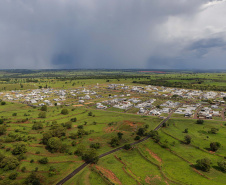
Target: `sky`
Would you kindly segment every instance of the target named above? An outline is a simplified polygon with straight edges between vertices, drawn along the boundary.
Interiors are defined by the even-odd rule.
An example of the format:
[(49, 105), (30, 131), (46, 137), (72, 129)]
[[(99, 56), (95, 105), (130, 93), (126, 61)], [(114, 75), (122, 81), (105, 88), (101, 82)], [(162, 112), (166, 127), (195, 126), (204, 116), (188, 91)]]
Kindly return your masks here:
[(226, 69), (226, 0), (0, 0), (0, 69), (75, 69), (82, 68), (129, 69), (135, 68), (144, 69)]

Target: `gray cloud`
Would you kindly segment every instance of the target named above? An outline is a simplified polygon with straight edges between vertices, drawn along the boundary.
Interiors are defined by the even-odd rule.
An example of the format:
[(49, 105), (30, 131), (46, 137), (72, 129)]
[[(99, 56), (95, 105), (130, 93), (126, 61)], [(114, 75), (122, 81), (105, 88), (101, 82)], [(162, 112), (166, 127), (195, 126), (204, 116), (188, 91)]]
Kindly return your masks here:
[[(202, 7), (210, 0), (154, 0), (150, 1), (144, 0), (75, 0), (6, 0), (0, 2), (0, 60), (1, 68), (188, 68), (193, 67), (193, 61), (196, 61), (197, 67), (202, 67), (203, 63), (208, 63), (207, 67), (211, 68), (217, 65), (211, 65), (211, 58), (219, 56), (219, 66), (224, 58), (225, 37), (223, 24), (224, 20), (220, 18), (216, 21), (217, 17), (215, 13), (220, 15), (221, 9), (226, 4), (222, 1), (215, 1), (215, 6), (209, 6)], [(215, 36), (212, 35), (220, 32), (222, 34)], [(217, 3), (223, 3), (219, 7)], [(215, 20), (212, 16), (216, 16)]]

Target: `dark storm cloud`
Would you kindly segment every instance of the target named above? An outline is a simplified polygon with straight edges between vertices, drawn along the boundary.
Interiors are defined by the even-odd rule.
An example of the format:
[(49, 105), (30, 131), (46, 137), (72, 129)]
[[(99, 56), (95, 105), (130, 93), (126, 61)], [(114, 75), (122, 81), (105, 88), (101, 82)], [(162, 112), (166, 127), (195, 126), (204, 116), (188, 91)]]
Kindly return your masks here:
[[(162, 68), (179, 68), (184, 66), (189, 67), (191, 66), (184, 63), (191, 60), (196, 61), (198, 51), (205, 50), (205, 55), (208, 54), (213, 57), (217, 53), (211, 53), (216, 46), (224, 47), (224, 42), (221, 37), (210, 40), (208, 35), (195, 33), (199, 29), (199, 25), (194, 21), (199, 20), (198, 15), (205, 10), (201, 7), (209, 0), (153, 0), (151, 1), (143, 0), (56, 0), (2, 0), (0, 3), (0, 60), (1, 68)], [(190, 29), (193, 25), (195, 31), (187, 33), (188, 31), (183, 30), (186, 26)], [(212, 34), (213, 29), (208, 27)], [(218, 47), (217, 52), (222, 52)], [(208, 9), (209, 5), (204, 8)], [(180, 20), (178, 24), (176, 20)]]

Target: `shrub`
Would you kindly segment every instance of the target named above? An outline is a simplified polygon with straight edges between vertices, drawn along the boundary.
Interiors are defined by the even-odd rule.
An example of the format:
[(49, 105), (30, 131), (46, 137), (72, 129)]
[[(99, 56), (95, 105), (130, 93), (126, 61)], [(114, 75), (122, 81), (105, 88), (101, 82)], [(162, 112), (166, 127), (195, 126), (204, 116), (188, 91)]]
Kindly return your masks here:
[(12, 149), (12, 154), (14, 155), (18, 155), (23, 154), (27, 152), (27, 149), (25, 144), (16, 144), (14, 147), (13, 151)]
[(26, 170), (26, 167), (22, 167), (21, 170), (23, 172), (27, 171)]
[(46, 118), (46, 112), (40, 112), (38, 115), (39, 118)]
[(37, 161), (41, 164), (47, 164), (48, 163), (48, 159), (49, 158), (45, 157)]
[(222, 162), (218, 162), (218, 167), (224, 172), (226, 172), (226, 161), (220, 161)]
[(126, 150), (127, 150), (131, 149), (131, 145), (129, 144), (125, 144), (123, 148)]
[(69, 114), (69, 113), (68, 109), (62, 109), (61, 114), (65, 115)]
[(2, 161), (0, 163), (0, 168), (2, 168), (6, 171), (8, 170), (12, 170), (16, 168), (19, 164), (19, 162), (17, 158), (12, 156), (6, 156), (8, 157), (4, 157)]
[(14, 180), (17, 178), (18, 174), (17, 172), (14, 172), (9, 175), (9, 179)]
[(41, 122), (37, 122), (33, 124), (32, 129), (35, 130), (43, 129), (43, 124)]
[(90, 148), (92, 148), (99, 149), (100, 147), (100, 143), (92, 143), (94, 144), (90, 144)]
[(200, 119), (196, 121), (196, 124), (203, 124), (204, 122), (204, 120), (200, 120)]
[(197, 167), (201, 169), (201, 170), (206, 172), (210, 170), (211, 166), (211, 161), (207, 158), (202, 158), (204, 159), (200, 159), (196, 161), (197, 165)]
[(222, 145), (218, 142), (212, 142), (211, 144), (210, 142), (210, 147), (211, 151), (217, 151), (221, 146)]
[(76, 116), (75, 118), (71, 118), (70, 122), (71, 121), (74, 122), (78, 121), (77, 120)]
[(134, 139), (135, 140), (140, 140), (140, 136), (137, 135)]
[(48, 106), (44, 105), (41, 107), (41, 111), (47, 111), (47, 107)]
[(184, 137), (184, 143), (186, 144), (190, 144), (192, 139), (191, 136), (187, 135), (185, 136)]

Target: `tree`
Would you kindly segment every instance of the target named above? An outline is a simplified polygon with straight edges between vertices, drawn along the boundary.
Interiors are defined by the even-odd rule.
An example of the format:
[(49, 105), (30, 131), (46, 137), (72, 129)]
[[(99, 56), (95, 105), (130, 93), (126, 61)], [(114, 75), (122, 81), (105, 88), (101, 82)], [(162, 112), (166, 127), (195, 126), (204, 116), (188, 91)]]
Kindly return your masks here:
[(48, 106), (44, 105), (41, 107), (41, 111), (47, 111), (47, 107)]
[(79, 156), (82, 156), (84, 154), (85, 150), (85, 146), (82, 144), (80, 144), (77, 149), (74, 153)]
[(115, 147), (119, 145), (119, 139), (116, 137), (115, 137), (111, 139), (110, 144), (112, 147)]
[(210, 129), (209, 133), (216, 134), (218, 134), (216, 133), (220, 130), (217, 128), (211, 128), (211, 131)]
[(203, 124), (204, 122), (205, 121), (200, 119), (196, 121), (196, 124)]
[(0, 168), (2, 168), (6, 171), (15, 169), (19, 164), (19, 162), (17, 158), (12, 156), (6, 156), (8, 157), (4, 157), (3, 159), (0, 163)]
[(88, 116), (92, 116), (94, 114), (90, 111), (88, 114)]
[(222, 162), (218, 162), (218, 167), (224, 172), (226, 172), (226, 161), (220, 161)]
[(3, 124), (4, 122), (4, 120), (2, 119), (0, 119), (0, 124)]
[(222, 145), (218, 142), (214, 142), (210, 143), (210, 150), (213, 151), (217, 151), (221, 146)]
[(39, 160), (37, 161), (41, 164), (47, 164), (48, 163), (48, 159), (49, 158), (45, 157), (43, 158), (42, 158)]
[(64, 125), (64, 127), (68, 128), (66, 129), (71, 129), (72, 127), (72, 122), (70, 120), (68, 123), (67, 121)]
[(204, 159), (200, 159), (196, 161), (197, 165), (197, 167), (201, 169), (201, 170), (206, 172), (210, 170), (211, 166), (211, 160), (207, 158), (202, 158)]
[(131, 145), (129, 144), (125, 144), (123, 148), (126, 150), (127, 150), (131, 149)]
[(6, 103), (7, 102), (3, 101), (2, 100), (1, 105), (6, 105)]
[(158, 135), (158, 131), (152, 130), (151, 130), (149, 134), (152, 139), (153, 137)]
[(56, 152), (59, 150), (62, 144), (60, 139), (57, 137), (53, 137), (49, 139), (47, 145), (51, 151)]
[(184, 131), (184, 133), (188, 133), (188, 129), (187, 127)]
[(140, 140), (140, 136), (137, 135), (134, 139), (135, 140)]
[(137, 135), (142, 136), (144, 136), (145, 132), (145, 129), (143, 128), (139, 128), (137, 134)]
[(46, 112), (40, 112), (38, 115), (39, 118), (46, 118)]
[(82, 155), (82, 159), (88, 162), (95, 163), (96, 164), (98, 162), (99, 158), (95, 149), (92, 148), (88, 150), (85, 152), (86, 153)]
[(68, 109), (62, 109), (61, 114), (65, 115), (69, 114), (69, 113)]
[(27, 152), (27, 149), (25, 144), (16, 144), (15, 146), (14, 144), (14, 149), (12, 150), (12, 154), (15, 155), (19, 155), (23, 154)]
[(99, 149), (100, 147), (100, 143), (92, 143), (91, 145), (90, 143), (90, 148)]
[(43, 129), (43, 124), (41, 122), (37, 122), (33, 124), (32, 129), (35, 130)]
[(9, 175), (9, 179), (14, 180), (17, 178), (18, 174), (17, 172), (14, 172)]
[(117, 134), (119, 140), (121, 140), (123, 135), (123, 133), (119, 132)]
[(6, 129), (6, 125), (0, 125), (0, 136), (5, 134), (7, 130)]
[(40, 178), (37, 174), (38, 173), (32, 172), (31, 173), (25, 180), (25, 185), (41, 185)]
[(70, 121), (75, 122), (77, 121), (77, 118), (75, 116), (73, 119), (72, 117)]
[(187, 135), (185, 136), (184, 137), (184, 143), (186, 144), (190, 144), (192, 139), (191, 136)]

